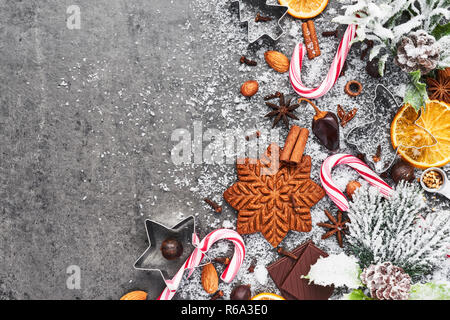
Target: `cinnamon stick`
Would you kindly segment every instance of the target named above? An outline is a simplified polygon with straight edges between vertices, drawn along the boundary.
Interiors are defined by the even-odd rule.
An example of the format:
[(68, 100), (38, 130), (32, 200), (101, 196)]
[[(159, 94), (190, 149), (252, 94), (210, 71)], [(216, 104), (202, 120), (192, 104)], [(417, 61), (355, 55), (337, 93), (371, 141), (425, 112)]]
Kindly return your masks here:
[(305, 128), (302, 128), (300, 132), (296, 143), (290, 159), (290, 162), (296, 163), (300, 163), (300, 161), (301, 161), (309, 134), (309, 130)]
[(307, 25), (311, 35), (311, 38), (313, 45), (315, 56), (313, 57), (317, 57), (321, 55), (321, 53), (315, 27), (314, 22), (313, 20), (308, 20), (307, 23)]
[(306, 22), (302, 23), (302, 30), (308, 58), (311, 59), (320, 56), (321, 53), (317, 36), (315, 25), (313, 20), (309, 20)]
[(309, 130), (295, 125), (291, 127), (291, 128), (286, 139), (284, 147), (280, 155), (280, 161), (290, 164), (297, 164), (301, 161), (306, 144), (309, 134)]
[(293, 150), (297, 141), (298, 137), (300, 133), (301, 129), (299, 126), (293, 125), (290, 130), (286, 139), (285, 142), (283, 149), (280, 155), (280, 160), (283, 161), (289, 161)]
[(308, 59), (312, 59), (315, 57), (314, 50), (314, 46), (312, 42), (311, 34), (309, 30), (308, 26), (306, 22), (305, 22), (303, 23), (302, 24), (302, 29), (304, 41), (306, 47)]

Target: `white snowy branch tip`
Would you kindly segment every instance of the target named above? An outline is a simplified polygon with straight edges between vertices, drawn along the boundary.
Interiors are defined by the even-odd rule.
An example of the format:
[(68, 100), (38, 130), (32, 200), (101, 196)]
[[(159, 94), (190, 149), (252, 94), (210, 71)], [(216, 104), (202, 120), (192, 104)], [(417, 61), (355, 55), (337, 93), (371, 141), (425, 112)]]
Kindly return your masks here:
[(362, 187), (356, 191), (348, 213), (350, 219), (348, 241), (350, 245), (365, 251), (374, 257), (372, 263), (389, 261), (400, 267), (405, 268), (429, 269), (437, 265), (445, 259), (447, 250), (450, 245), (450, 211), (424, 213), (425, 204), (422, 192), (416, 185), (407, 183), (400, 183), (397, 187), (393, 196), (387, 200), (373, 187)]
[[(394, 50), (396, 45), (402, 37), (414, 30), (422, 29), (430, 34), (439, 23), (441, 19), (450, 19), (450, 10), (446, 4), (446, 0), (387, 0), (380, 3), (378, 1), (360, 0), (353, 4), (344, 5), (345, 13), (332, 19), (333, 22), (344, 24), (358, 24), (357, 35), (353, 42), (368, 40), (375, 41), (376, 46), (370, 51), (370, 60), (377, 56), (382, 48), (387, 46), (389, 50)], [(399, 19), (403, 12), (408, 12), (414, 16), (405, 22)], [(448, 59), (439, 66), (448, 64)]]
[(358, 288), (363, 285), (359, 279), (360, 269), (357, 258), (353, 256), (348, 256), (344, 253), (337, 254), (332, 254), (327, 257), (320, 257), (314, 265), (312, 265), (308, 275), (302, 278), (309, 279), (309, 283), (313, 282), (318, 285), (325, 286), (333, 285), (336, 287), (341, 287), (345, 286), (352, 290)]

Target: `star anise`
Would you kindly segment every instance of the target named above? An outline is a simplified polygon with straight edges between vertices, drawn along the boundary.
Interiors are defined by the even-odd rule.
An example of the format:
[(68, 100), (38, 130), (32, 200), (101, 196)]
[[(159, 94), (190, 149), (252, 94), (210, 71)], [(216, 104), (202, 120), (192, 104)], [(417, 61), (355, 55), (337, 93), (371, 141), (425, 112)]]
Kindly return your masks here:
[(349, 228), (345, 225), (351, 221), (348, 219), (343, 220), (343, 213), (339, 210), (337, 214), (337, 220), (336, 218), (332, 216), (330, 212), (326, 210), (324, 210), (324, 211), (328, 218), (330, 223), (317, 223), (318, 226), (330, 229), (329, 231), (322, 235), (322, 239), (326, 239), (331, 236), (335, 234), (340, 247), (342, 248), (343, 246), (343, 237), (346, 233), (346, 230)]
[(450, 67), (442, 70), (438, 70), (437, 73), (436, 79), (429, 77), (425, 80), (428, 86), (428, 91), (431, 100), (438, 100), (443, 101), (450, 104)]
[(289, 128), (289, 121), (288, 117), (296, 120), (300, 120), (291, 112), (299, 107), (299, 104), (295, 104), (291, 105), (292, 99), (289, 99), (286, 103), (285, 98), (283, 93), (280, 93), (279, 98), (279, 105), (268, 102), (265, 104), (274, 110), (265, 115), (265, 117), (275, 117), (272, 128), (274, 128), (278, 122), (282, 119), (287, 128)]

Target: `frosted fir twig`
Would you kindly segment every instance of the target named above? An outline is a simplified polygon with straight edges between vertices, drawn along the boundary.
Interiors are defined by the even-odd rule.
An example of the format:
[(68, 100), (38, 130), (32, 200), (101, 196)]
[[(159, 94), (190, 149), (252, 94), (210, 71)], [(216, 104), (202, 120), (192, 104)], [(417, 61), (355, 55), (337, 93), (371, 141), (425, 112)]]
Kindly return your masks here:
[(445, 258), (445, 251), (450, 244), (450, 212), (434, 212), (423, 217), (422, 209), (425, 207), (422, 192), (417, 186), (407, 183), (399, 183), (392, 198), (386, 199), (374, 187), (363, 187), (355, 192), (348, 213), (350, 219), (348, 240), (353, 250), (360, 260), (363, 267), (371, 264), (389, 261), (400, 267), (412, 275), (428, 271)]
[[(370, 50), (369, 59), (371, 60), (380, 54), (383, 48), (391, 52), (395, 52), (395, 48), (402, 37), (415, 30), (424, 30), (430, 34), (441, 21), (441, 19), (450, 19), (450, 0), (390, 0), (382, 1), (360, 0), (353, 4), (343, 6), (345, 13), (332, 19), (333, 22), (344, 24), (358, 24), (357, 35), (353, 41), (355, 42), (367, 40), (371, 40), (375, 42), (375, 46)], [(385, 53), (380, 68), (381, 70), (387, 58)], [(409, 19), (405, 19), (404, 14), (409, 15)]]

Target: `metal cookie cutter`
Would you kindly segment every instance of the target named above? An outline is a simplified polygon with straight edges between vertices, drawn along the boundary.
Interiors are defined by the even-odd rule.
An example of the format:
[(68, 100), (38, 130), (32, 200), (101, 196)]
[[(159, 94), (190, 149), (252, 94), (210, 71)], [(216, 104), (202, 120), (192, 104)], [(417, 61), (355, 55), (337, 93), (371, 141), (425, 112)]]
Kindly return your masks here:
[[(420, 183), (423, 189), (428, 192), (434, 193), (438, 193), (443, 195), (449, 199), (450, 199), (450, 183), (445, 172), (441, 169), (434, 167), (430, 168), (429, 168), (424, 171), (423, 172), (420, 178)], [(427, 186), (423, 181), (424, 175), (430, 171), (435, 171), (439, 173), (442, 177), (443, 181), (442, 185), (438, 188), (434, 189), (427, 187)]]
[[(145, 270), (154, 270), (159, 271), (164, 279), (172, 279), (186, 260), (191, 254), (195, 248), (192, 242), (192, 238), (195, 231), (195, 220), (193, 216), (188, 217), (171, 228), (169, 228), (155, 221), (147, 219), (145, 223), (149, 245), (147, 249), (138, 259), (134, 265), (134, 269)], [(161, 249), (161, 245), (163, 241), (170, 238), (178, 240), (181, 244), (183, 248), (181, 256), (173, 260), (166, 259), (162, 254)]]
[[(431, 136), (434, 144), (419, 146), (421, 147), (400, 145), (395, 151), (392, 147), (389, 123), (390, 124), (395, 116), (400, 107), (392, 93), (384, 85), (378, 84), (375, 89), (375, 96), (372, 103), (373, 107), (369, 117), (370, 121), (361, 124), (351, 129), (345, 137), (345, 142), (354, 146), (361, 153), (366, 155), (367, 163), (379, 174), (388, 170), (397, 158), (399, 148), (411, 148), (419, 150), (422, 148), (431, 147), (435, 145), (437, 141), (429, 131), (415, 123), (413, 124)], [(381, 148), (381, 160), (376, 162), (371, 156), (376, 155), (378, 146)]]
[[(248, 39), (249, 43), (252, 43), (259, 39), (263, 36), (266, 35), (275, 41), (285, 34), (285, 30), (281, 27), (280, 21), (285, 17), (289, 7), (276, 4), (267, 4), (267, 0), (233, 0), (233, 2), (239, 2), (239, 17), (241, 23), (247, 22), (248, 28)], [(261, 16), (273, 18), (271, 21), (261, 22), (256, 22), (255, 18), (258, 12)], [(279, 32), (273, 32), (275, 28)]]

